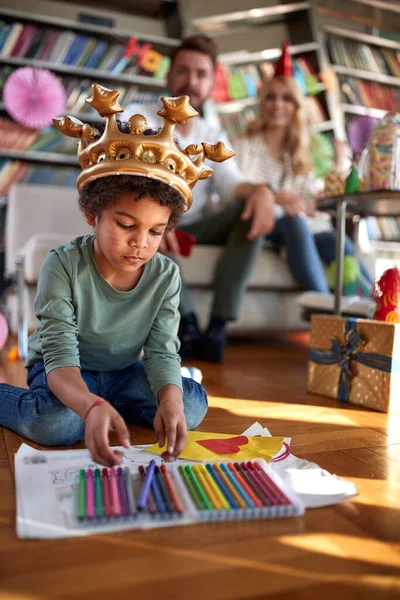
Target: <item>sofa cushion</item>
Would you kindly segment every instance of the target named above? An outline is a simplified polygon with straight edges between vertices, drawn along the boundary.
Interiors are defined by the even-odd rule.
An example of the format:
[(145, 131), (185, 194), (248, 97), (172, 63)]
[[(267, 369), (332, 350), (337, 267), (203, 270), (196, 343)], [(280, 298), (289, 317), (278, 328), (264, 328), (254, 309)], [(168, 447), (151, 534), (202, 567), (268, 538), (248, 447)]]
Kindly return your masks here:
[(17, 257), (24, 257), (24, 278), (26, 282), (33, 284), (37, 282), (41, 266), (49, 251), (57, 246), (66, 244), (70, 240), (77, 236), (73, 234), (61, 233), (62, 234), (50, 233), (34, 234), (17, 252)]
[[(250, 280), (249, 288), (258, 289), (264, 289), (287, 290), (300, 289), (289, 269), (286, 258), (274, 250), (265, 248), (258, 257), (255, 268)], [(181, 257), (179, 261), (181, 265), (184, 278), (189, 287), (198, 287), (203, 288), (212, 287), (214, 279), (214, 275), (217, 262), (223, 250), (222, 246), (209, 246), (195, 245), (189, 258)]]

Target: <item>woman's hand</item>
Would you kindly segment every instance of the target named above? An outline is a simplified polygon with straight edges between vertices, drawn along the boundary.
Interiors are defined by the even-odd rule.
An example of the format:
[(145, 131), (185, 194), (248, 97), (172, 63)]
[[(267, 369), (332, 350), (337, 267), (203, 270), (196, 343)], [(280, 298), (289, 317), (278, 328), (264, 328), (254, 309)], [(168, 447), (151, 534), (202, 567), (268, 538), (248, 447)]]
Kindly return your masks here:
[(187, 428), (186, 419), (184, 414), (182, 394), (180, 389), (174, 385), (166, 385), (159, 391), (159, 406), (154, 421), (154, 427), (159, 446), (162, 447), (167, 443), (167, 449), (162, 455), (163, 459), (167, 462), (175, 460), (185, 447), (187, 439)]
[(85, 442), (87, 447), (91, 453), (93, 460), (103, 465), (108, 466), (117, 465), (121, 464), (123, 454), (118, 451), (111, 451), (109, 441), (109, 431), (115, 431), (119, 441), (122, 446), (129, 448), (130, 444), (129, 431), (124, 421), (118, 412), (108, 402), (104, 401), (90, 409), (85, 422)]
[(296, 216), (302, 214), (306, 214), (308, 211), (307, 203), (298, 192), (282, 190), (275, 193), (276, 203), (282, 206), (287, 214), (291, 216)]

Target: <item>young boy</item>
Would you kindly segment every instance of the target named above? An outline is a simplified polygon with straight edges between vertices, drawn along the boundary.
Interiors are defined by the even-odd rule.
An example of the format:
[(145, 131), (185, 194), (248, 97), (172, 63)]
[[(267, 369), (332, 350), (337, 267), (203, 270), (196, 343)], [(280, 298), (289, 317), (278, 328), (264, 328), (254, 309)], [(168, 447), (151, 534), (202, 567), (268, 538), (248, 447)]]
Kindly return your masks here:
[(90, 127), (67, 117), (54, 122), (67, 135), (80, 138), (78, 155), (82, 170), (77, 182), (80, 206), (88, 223), (94, 227), (95, 234), (78, 238), (51, 251), (43, 263), (39, 279), (35, 308), (40, 325), (30, 339), (27, 362), (29, 390), (0, 383), (0, 424), (44, 445), (68, 445), (84, 438), (94, 460), (104, 465), (121, 464), (122, 454), (109, 449), (109, 431), (115, 431), (122, 446), (129, 447), (129, 433), (124, 420), (154, 428), (161, 447), (167, 440), (166, 460), (175, 459), (186, 445), (186, 429), (198, 426), (207, 412), (207, 397), (203, 387), (190, 378), (181, 377), (178, 340), (180, 280), (178, 267), (169, 259), (157, 252), (163, 234), (177, 225), (181, 215), (191, 204), (191, 188), (200, 177), (208, 176), (210, 170), (203, 168), (204, 157), (223, 161), (230, 153), (215, 146), (206, 149), (192, 148), (191, 154), (201, 155), (194, 163), (189, 155), (177, 147), (172, 137), (173, 128), (180, 119), (196, 116), (185, 98), (164, 99), (165, 128), (154, 136), (144, 136), (145, 122), (139, 114), (129, 120), (129, 134), (123, 133), (117, 127), (115, 113), (122, 110), (116, 101), (118, 94), (96, 84), (88, 101), (107, 121), (105, 130), (98, 140)]

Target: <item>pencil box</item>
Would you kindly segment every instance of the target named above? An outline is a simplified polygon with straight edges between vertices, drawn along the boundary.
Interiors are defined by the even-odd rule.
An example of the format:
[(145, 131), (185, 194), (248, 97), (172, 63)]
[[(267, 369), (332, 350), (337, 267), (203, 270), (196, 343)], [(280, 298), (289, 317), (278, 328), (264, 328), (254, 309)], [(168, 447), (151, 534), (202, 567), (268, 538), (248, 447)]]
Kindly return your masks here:
[[(130, 468), (90, 469), (80, 471), (76, 489), (76, 527), (89, 529), (91, 533), (120, 530), (219, 521), (263, 519), (298, 516), (304, 513), (304, 506), (299, 498), (285, 486), (282, 480), (262, 458), (244, 463), (223, 462), (208, 464), (164, 464), (155, 467), (150, 484), (148, 478), (150, 465), (134, 465)], [(148, 493), (144, 502), (140, 502), (147, 481)]]

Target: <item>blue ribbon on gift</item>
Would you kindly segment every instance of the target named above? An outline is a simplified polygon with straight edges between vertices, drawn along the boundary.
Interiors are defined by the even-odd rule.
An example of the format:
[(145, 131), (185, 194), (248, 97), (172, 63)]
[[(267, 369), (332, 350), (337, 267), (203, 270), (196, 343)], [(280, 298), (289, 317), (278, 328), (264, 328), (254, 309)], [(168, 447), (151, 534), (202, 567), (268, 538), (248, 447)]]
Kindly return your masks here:
[(365, 342), (356, 331), (356, 325), (357, 319), (346, 319), (345, 326), (344, 345), (339, 339), (335, 338), (330, 339), (332, 344), (330, 350), (325, 350), (309, 349), (309, 360), (318, 364), (338, 364), (340, 368), (340, 373), (338, 397), (339, 400), (348, 401), (349, 397), (349, 388), (352, 375), (351, 364), (353, 360), (372, 368), (386, 372), (393, 372), (394, 367), (396, 372), (400, 372), (400, 364), (397, 360), (395, 365), (391, 357), (380, 354), (368, 353), (362, 352)]

